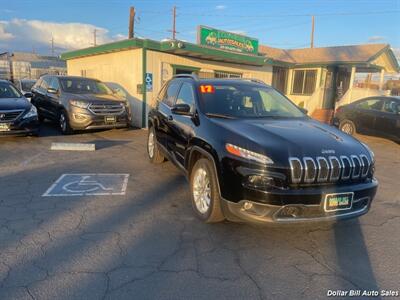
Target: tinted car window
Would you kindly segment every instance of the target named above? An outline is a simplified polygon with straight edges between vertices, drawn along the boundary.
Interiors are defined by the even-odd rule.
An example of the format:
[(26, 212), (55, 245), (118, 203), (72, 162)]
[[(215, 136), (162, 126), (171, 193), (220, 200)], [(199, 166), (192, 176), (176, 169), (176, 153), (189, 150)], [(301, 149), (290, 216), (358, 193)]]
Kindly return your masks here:
[(193, 89), (191, 85), (187, 83), (183, 83), (181, 88), (177, 97), (176, 104), (188, 104), (191, 108), (191, 110), (193, 110), (194, 104), (194, 96)]
[(359, 102), (356, 106), (359, 108), (369, 110), (380, 110), (382, 109), (383, 101), (379, 99), (368, 99), (370, 100), (366, 100)]
[(33, 88), (38, 89), (36, 88), (40, 88), (41, 85), (43, 80), (42, 79), (41, 77), (40, 80), (39, 78), (35, 84), (34, 84)]
[(174, 101), (180, 84), (177, 82), (172, 82), (168, 87), (164, 96), (163, 103), (164, 103), (169, 106), (173, 106), (174, 105)]
[(107, 87), (104, 83), (96, 80), (84, 78), (60, 78), (60, 83), (62, 90), (69, 93), (82, 94), (112, 94), (111, 89)]
[[(215, 114), (220, 114), (232, 117), (255, 117), (259, 118), (266, 117), (303, 117), (305, 116), (292, 102), (272, 88), (265, 87), (246, 84), (218, 84), (209, 86), (211, 85), (200, 86), (200, 90), (202, 97), (201, 105), (204, 113)], [(202, 92), (202, 86), (206, 88)]]
[(11, 84), (7, 82), (0, 82), (0, 99), (3, 98), (19, 98), (22, 96), (18, 89), (16, 88)]
[(162, 101), (164, 98), (166, 91), (166, 87), (167, 89), (168, 84), (164, 84), (166, 85), (163, 85), (157, 97), (158, 102), (159, 101)]
[(57, 78), (55, 76), (50, 83), (49, 88), (56, 89), (54, 90), (59, 90), (59, 83)]
[(51, 79), (51, 77), (43, 77), (42, 80), (40, 87), (42, 89), (46, 91), (49, 87)]
[(396, 114), (400, 113), (400, 101), (390, 100), (386, 100), (384, 103), (383, 111)]
[(35, 81), (33, 80), (31, 81), (30, 79), (29, 81), (25, 80), (23, 81), (21, 81), (21, 89), (25, 91), (30, 91), (33, 87), (35, 83)]

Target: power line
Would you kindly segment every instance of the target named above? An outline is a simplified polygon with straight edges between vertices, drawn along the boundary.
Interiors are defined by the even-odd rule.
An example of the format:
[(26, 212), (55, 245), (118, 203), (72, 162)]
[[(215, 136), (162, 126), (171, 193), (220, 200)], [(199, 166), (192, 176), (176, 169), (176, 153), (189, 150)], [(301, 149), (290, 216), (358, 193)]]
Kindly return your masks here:
[[(321, 16), (344, 16), (367, 15), (374, 15), (387, 14), (400, 13), (400, 10), (392, 10), (388, 11), (376, 11), (354, 12), (338, 12), (316, 13), (294, 14), (276, 14), (254, 15), (242, 15), (220, 14), (213, 14), (197, 12), (195, 13), (185, 12), (181, 17), (203, 16), (212, 17), (218, 17), (241, 18), (248, 18), (252, 19), (257, 18), (265, 18), (272, 17), (270, 18), (283, 17), (300, 17)], [(165, 12), (159, 11), (140, 11), (144, 14), (159, 15), (165, 15)]]
[(135, 9), (134, 7), (130, 7), (129, 23), (129, 27), (128, 38), (131, 39), (134, 37), (134, 30), (135, 14)]
[(310, 48), (314, 48), (314, 32), (315, 22), (315, 18), (316, 17), (312, 16), (312, 24), (311, 33), (311, 37)]
[(173, 18), (172, 33), (172, 39), (175, 40), (176, 38), (176, 32), (177, 34), (176, 27), (176, 6), (173, 6)]
[(55, 54), (54, 49), (54, 38), (52, 35), (51, 42), (51, 52), (52, 56), (54, 56), (54, 52)]
[(96, 46), (97, 44), (96, 37), (97, 39), (97, 31), (96, 27), (93, 31), (93, 46)]

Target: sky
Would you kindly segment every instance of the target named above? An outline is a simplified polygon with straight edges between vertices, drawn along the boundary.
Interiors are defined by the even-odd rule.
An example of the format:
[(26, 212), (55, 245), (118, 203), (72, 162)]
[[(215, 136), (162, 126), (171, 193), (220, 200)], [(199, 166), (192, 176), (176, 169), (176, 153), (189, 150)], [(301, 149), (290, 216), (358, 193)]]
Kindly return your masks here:
[(89, 47), (94, 44), (94, 32), (96, 28), (96, 43), (100, 44), (127, 38), (129, 7), (134, 6), (136, 11), (135, 28), (135, 36), (159, 40), (171, 37), (172, 19), (172, 7), (176, 5), (177, 17), (176, 23), (178, 39), (196, 43), (196, 31), (199, 24), (247, 35), (259, 39), (260, 43), (279, 48), (301, 48), (310, 47), (311, 15), (315, 15), (315, 38), (314, 43), (316, 47), (370, 43), (389, 43), (400, 58), (400, 0), (246, 0), (134, 0), (130, 1), (114, 0), (70, 0), (66, 1), (48, 0), (0, 0), (0, 51), (29, 51), (47, 55), (51, 53), (51, 42), (53, 38), (55, 55), (70, 50)]

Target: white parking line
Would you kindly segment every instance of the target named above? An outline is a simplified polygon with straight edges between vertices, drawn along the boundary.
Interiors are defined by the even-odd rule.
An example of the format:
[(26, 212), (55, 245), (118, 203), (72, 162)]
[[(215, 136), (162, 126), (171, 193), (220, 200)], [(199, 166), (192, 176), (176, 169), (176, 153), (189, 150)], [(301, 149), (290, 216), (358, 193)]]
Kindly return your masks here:
[(25, 166), (27, 165), (37, 158), (43, 154), (43, 150), (42, 152), (36, 154), (25, 160), (20, 163), (20, 166)]
[(96, 149), (95, 144), (75, 143), (52, 143), (51, 148), (49, 149), (54, 150), (75, 151), (95, 151)]

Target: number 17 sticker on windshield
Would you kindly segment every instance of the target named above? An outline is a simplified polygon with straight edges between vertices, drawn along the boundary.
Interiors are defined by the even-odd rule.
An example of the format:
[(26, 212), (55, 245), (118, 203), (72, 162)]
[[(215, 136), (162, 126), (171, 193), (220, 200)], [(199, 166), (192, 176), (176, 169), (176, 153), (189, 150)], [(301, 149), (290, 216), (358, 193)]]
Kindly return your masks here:
[(215, 87), (212, 85), (200, 85), (200, 92), (203, 93), (214, 93), (215, 91)]

